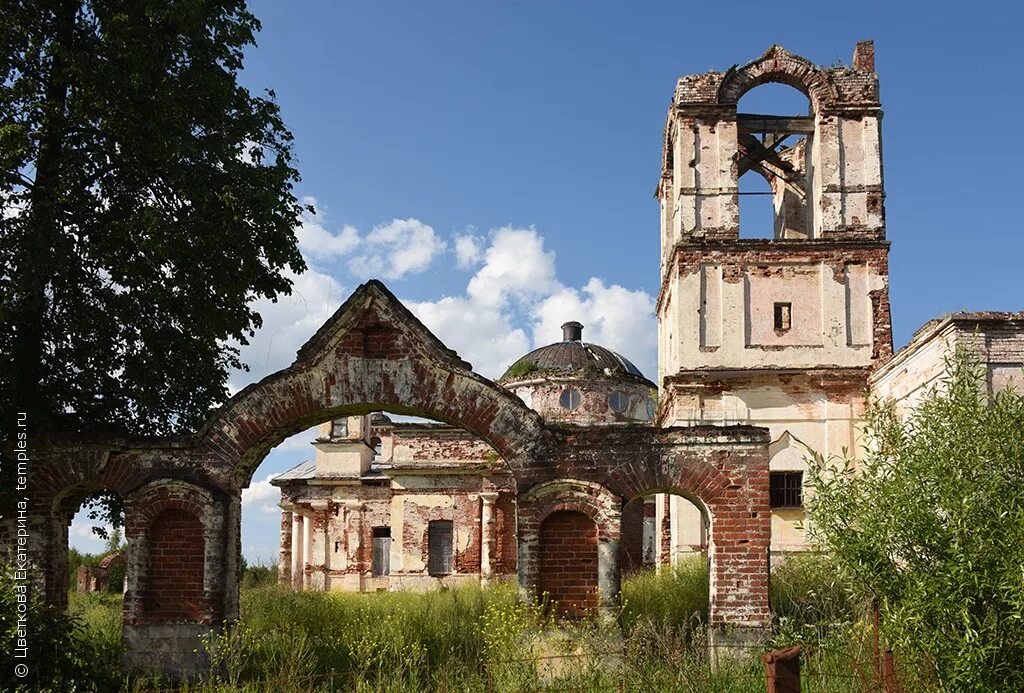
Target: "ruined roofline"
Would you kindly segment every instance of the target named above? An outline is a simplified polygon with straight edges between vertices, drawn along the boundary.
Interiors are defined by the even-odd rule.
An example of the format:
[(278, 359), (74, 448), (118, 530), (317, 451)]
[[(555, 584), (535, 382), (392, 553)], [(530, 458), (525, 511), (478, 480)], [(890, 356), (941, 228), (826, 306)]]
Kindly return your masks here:
[(1024, 331), (1024, 311), (960, 311), (946, 314), (928, 321), (916, 330), (909, 341), (895, 353), (893, 357), (874, 372), (869, 379), (871, 383), (876, 382), (892, 371), (901, 366), (924, 346), (958, 328), (968, 328), (964, 331), (972, 332), (982, 324), (1015, 326)]

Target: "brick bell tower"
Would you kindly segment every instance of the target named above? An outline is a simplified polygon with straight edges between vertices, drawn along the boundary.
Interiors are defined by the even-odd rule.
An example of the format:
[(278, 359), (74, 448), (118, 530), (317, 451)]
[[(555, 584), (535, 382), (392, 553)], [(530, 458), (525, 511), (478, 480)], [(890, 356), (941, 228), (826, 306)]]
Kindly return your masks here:
[[(665, 425), (749, 423), (767, 427), (771, 433), (773, 551), (799, 550), (807, 545), (796, 524), (801, 518), (805, 446), (826, 455), (859, 448), (855, 424), (863, 413), (868, 373), (892, 354), (880, 133), (881, 108), (872, 41), (857, 44), (850, 67), (820, 67), (775, 45), (747, 65), (681, 77), (675, 89), (664, 132), (662, 170), (656, 193), (661, 211), (661, 286), (658, 299), (660, 408)], [(799, 89), (809, 99), (808, 117), (737, 113), (737, 103), (747, 91), (771, 81)], [(761, 175), (770, 185), (774, 218), (744, 220), (743, 228), (770, 227), (772, 238), (745, 238), (740, 234), (739, 178)]]

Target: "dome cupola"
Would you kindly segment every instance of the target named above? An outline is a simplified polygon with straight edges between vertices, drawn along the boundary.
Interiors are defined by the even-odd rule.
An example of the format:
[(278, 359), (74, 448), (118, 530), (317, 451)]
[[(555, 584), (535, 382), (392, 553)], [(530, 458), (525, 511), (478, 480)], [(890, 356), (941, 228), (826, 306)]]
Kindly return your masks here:
[(523, 356), (509, 367), (498, 383), (516, 394), (528, 405), (547, 419), (572, 423), (589, 424), (646, 421), (653, 420), (655, 410), (654, 399), (656, 388), (631, 361), (611, 350), (582, 340), (583, 325), (575, 320), (562, 324), (562, 340), (539, 348)]

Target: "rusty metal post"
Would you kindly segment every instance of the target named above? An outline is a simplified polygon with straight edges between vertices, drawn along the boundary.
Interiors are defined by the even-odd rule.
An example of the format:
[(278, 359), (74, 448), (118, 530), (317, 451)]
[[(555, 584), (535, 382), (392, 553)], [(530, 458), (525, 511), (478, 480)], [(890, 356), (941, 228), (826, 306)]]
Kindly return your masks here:
[(880, 654), (880, 610), (877, 598), (872, 598), (873, 622), (873, 652), (872, 659), (874, 674), (875, 685), (882, 681)]
[(797, 645), (783, 650), (775, 650), (762, 655), (765, 670), (767, 689), (767, 693), (800, 693), (801, 689), (800, 670), (800, 661), (801, 647)]

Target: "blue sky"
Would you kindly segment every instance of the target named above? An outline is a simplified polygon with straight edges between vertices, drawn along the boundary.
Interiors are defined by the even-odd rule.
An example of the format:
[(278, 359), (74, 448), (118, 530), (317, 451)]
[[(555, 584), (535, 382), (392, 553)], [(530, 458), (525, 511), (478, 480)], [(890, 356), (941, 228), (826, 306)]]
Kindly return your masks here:
[[(1024, 241), (1017, 215), (1024, 140), (1014, 132), (1024, 121), (1024, 100), (1017, 56), (1020, 9), (940, 3), (788, 3), (437, 2), (260, 2), (249, 5), (264, 24), (258, 47), (249, 52), (243, 80), (251, 89), (273, 88), (295, 140), (300, 194), (314, 199), (319, 213), (298, 229), (311, 272), (296, 280), (296, 296), (266, 308), (267, 326), (243, 354), (253, 370), (231, 380), (238, 387), (288, 364), (298, 346), (367, 276), (379, 276), (447, 342), (487, 375), (495, 376), (518, 354), (557, 338), (560, 321), (578, 318), (588, 326), (583, 336), (620, 350), (653, 376), (655, 327), (649, 309), (658, 284), (658, 210), (652, 195), (659, 171), (661, 129), (677, 76), (748, 62), (774, 42), (817, 63), (849, 62), (856, 41), (874, 38), (882, 92), (887, 224), (891, 250), (890, 283), (895, 341), (900, 347), (925, 320), (954, 310), (1022, 309), (1020, 267)], [(276, 551), (275, 499), (265, 479), (311, 454), (307, 436), (280, 445), (259, 468), (244, 510), (243, 549), (250, 560), (270, 560)], [(740, 102), (742, 111), (786, 112), (802, 107), (802, 95), (783, 87), (762, 87)], [(80, 518), (72, 529), (72, 544), (97, 549)]]

